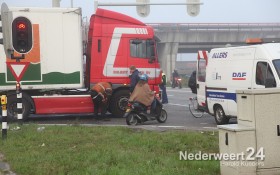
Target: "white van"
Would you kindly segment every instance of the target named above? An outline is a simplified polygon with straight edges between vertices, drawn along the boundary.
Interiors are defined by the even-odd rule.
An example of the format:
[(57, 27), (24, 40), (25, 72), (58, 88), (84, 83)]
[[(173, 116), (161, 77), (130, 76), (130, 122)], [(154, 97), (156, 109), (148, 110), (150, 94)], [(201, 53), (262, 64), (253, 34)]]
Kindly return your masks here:
[(236, 90), (249, 89), (269, 88), (274, 87), (280, 87), (280, 43), (268, 43), (264, 44), (245, 46), (212, 49), (209, 55), (206, 51), (199, 51), (197, 66), (197, 98), (200, 109), (201, 107), (210, 114), (214, 116), (217, 124), (227, 124), (231, 117), (236, 117), (237, 113)]

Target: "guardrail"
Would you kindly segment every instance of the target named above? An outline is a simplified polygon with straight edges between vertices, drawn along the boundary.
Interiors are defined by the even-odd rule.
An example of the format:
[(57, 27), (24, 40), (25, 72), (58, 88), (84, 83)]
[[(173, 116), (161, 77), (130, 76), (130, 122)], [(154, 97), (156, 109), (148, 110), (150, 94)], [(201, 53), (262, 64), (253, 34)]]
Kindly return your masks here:
[(185, 32), (194, 30), (199, 31), (250, 31), (279, 31), (280, 33), (280, 23), (148, 23), (146, 24), (152, 26), (155, 30), (157, 32), (168, 32), (172, 31), (179, 32)]

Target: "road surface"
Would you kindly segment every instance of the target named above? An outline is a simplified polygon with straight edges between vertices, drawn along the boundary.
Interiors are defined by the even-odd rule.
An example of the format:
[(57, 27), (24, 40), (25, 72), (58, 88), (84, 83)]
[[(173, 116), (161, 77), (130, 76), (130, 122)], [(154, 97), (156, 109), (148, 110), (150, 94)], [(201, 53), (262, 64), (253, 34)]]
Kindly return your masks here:
[[(199, 130), (216, 130), (216, 124), (213, 116), (206, 114), (201, 118), (194, 118), (190, 113), (188, 107), (188, 98), (196, 95), (192, 94), (189, 88), (177, 89), (167, 88), (167, 92), (169, 101), (169, 103), (164, 105), (164, 108), (167, 110), (168, 116), (166, 123), (159, 123), (156, 121), (150, 121), (143, 124), (143, 127), (152, 128), (163, 128), (161, 129), (168, 128), (178, 129)], [(87, 115), (81, 116), (82, 115), (68, 116), (61, 115), (59, 116), (38, 116), (34, 115), (27, 123), (48, 124), (76, 124), (95, 125), (99, 125), (114, 126), (116, 125), (121, 126), (126, 126), (125, 118), (120, 118), (112, 116), (113, 115), (108, 114), (106, 119), (99, 119), (95, 118), (91, 115)], [(231, 119), (229, 123), (236, 123), (236, 119)]]

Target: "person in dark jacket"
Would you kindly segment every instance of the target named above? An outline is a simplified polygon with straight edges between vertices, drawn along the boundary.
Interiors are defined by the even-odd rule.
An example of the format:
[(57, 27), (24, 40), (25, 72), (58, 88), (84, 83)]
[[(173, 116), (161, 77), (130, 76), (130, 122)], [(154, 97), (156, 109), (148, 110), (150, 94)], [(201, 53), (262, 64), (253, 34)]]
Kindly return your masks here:
[(197, 85), (196, 78), (196, 71), (193, 71), (189, 79), (188, 84), (189, 87), (192, 91), (192, 93), (197, 94), (197, 90), (196, 83)]
[(140, 73), (137, 68), (133, 65), (130, 66), (131, 75), (129, 76), (130, 78), (130, 93), (132, 93), (135, 87), (139, 80), (139, 73)]
[(159, 86), (162, 91), (162, 104), (167, 104), (168, 103), (168, 99), (166, 89), (166, 76), (163, 72), (162, 75), (162, 82)]
[[(179, 74), (177, 70), (175, 68), (172, 74), (172, 85), (175, 85), (176, 84), (176, 83), (175, 79), (178, 78), (179, 78)], [(173, 86), (175, 87), (177, 86)]]

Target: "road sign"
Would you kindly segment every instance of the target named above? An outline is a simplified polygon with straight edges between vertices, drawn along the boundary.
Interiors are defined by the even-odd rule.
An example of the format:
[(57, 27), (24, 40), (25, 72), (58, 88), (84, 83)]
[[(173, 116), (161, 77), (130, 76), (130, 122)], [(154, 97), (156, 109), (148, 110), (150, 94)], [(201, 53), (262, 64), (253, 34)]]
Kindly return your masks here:
[(16, 79), (17, 82), (21, 81), (22, 78), (27, 69), (30, 64), (30, 62), (7, 62), (7, 65), (15, 79)]
[(149, 15), (150, 11), (150, 5), (145, 5), (143, 4), (147, 4), (150, 3), (150, 0), (136, 0), (136, 2), (143, 5), (137, 6), (136, 5), (137, 14), (142, 17), (147, 17)]
[(194, 17), (198, 15), (200, 11), (200, 4), (199, 6), (200, 0), (187, 0), (187, 3), (191, 3), (189, 4), (194, 3), (198, 3), (195, 5), (187, 5), (187, 12), (190, 16)]

